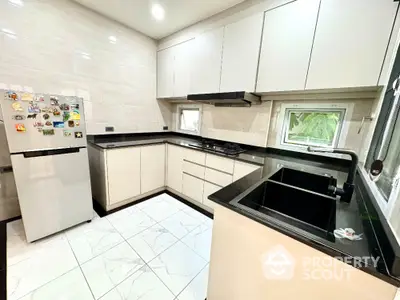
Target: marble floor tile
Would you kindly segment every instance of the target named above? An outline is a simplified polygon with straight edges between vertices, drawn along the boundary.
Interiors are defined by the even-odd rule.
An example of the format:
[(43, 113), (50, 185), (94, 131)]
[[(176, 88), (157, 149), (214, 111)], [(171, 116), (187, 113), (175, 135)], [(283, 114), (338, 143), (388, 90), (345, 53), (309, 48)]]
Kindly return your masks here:
[(89, 223), (83, 224), (66, 231), (66, 235), (78, 261), (81, 264), (104, 252), (123, 241), (123, 238), (110, 223), (105, 217), (100, 219), (96, 219)]
[(66, 238), (64, 234), (60, 234), (47, 243), (31, 252), (26, 259), (14, 264), (7, 269), (7, 286), (8, 300), (18, 299), (23, 296), (49, 282), (55, 279), (78, 266), (77, 262)]
[(126, 239), (127, 239), (144, 230), (150, 227), (156, 223), (153, 219), (139, 209), (133, 206), (117, 212), (107, 216), (107, 218), (116, 230)]
[(202, 223), (201, 222), (200, 220), (192, 217), (187, 214), (183, 211), (179, 211), (179, 212), (175, 214), (160, 222), (159, 224), (166, 228), (169, 231), (175, 236), (180, 239), (196, 228), (198, 226)]
[(195, 252), (208, 261), (210, 261), (210, 256), (212, 237), (212, 228), (211, 228), (204, 224), (197, 227), (182, 239), (181, 241), (191, 248)]
[(95, 297), (97, 300), (125, 279), (131, 275), (137, 270), (146, 264), (129, 245), (126, 241), (118, 245), (104, 253), (96, 257), (82, 265), (82, 270)]
[(160, 195), (153, 197), (135, 205), (134, 207), (140, 209), (144, 209), (144, 208), (158, 204), (162, 202), (164, 202), (164, 194), (160, 194)]
[(101, 298), (101, 300), (169, 300), (173, 300), (175, 297), (161, 281), (157, 277), (148, 266), (144, 266), (123, 282), (111, 291)]
[(63, 275), (43, 286), (39, 288), (27, 295), (19, 300), (86, 300), (94, 300), (91, 292), (79, 267), (78, 267)]
[(165, 194), (162, 195), (165, 201), (171, 205), (172, 205), (178, 208), (179, 210), (187, 208), (188, 206), (180, 201), (165, 193)]
[(178, 239), (174, 236), (166, 229), (157, 224), (149, 228), (136, 235), (128, 240), (128, 242), (132, 247), (141, 257), (145, 262), (149, 262), (151, 260), (163, 251), (175, 243)]
[(207, 262), (188, 247), (179, 241), (154, 259), (148, 264), (151, 268), (170, 290), (177, 296), (199, 272), (203, 269)]
[(210, 219), (212, 222), (212, 219), (208, 217), (194, 209), (188, 206), (187, 206), (182, 210), (186, 213), (192, 217), (198, 219), (202, 222), (208, 222)]
[(179, 208), (173, 205), (172, 205), (166, 201), (162, 200), (162, 201), (157, 202), (140, 209), (156, 221), (159, 222), (167, 218), (181, 210)]
[(203, 300), (206, 298), (207, 294), (208, 280), (209, 266), (207, 265), (190, 283), (182, 292), (178, 297), (177, 299), (182, 300)]

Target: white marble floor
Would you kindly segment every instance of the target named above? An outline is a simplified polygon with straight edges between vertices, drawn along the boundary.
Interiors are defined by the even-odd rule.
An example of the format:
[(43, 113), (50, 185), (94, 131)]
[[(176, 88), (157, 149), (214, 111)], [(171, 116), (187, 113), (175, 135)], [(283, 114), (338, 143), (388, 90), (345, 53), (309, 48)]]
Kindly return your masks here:
[(92, 222), (79, 225), (66, 231), (30, 244), (26, 242), (22, 221), (18, 220), (7, 224), (7, 286), (8, 300), (90, 300), (96, 299), (107, 300), (204, 300), (206, 296), (212, 232), (212, 220), (168, 195), (163, 194), (100, 219), (95, 213)]

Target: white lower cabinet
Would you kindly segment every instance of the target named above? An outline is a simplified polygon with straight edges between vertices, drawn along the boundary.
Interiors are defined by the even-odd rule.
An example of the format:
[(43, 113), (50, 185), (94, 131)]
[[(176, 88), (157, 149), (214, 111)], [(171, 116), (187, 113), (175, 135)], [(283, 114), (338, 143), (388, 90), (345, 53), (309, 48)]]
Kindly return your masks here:
[(238, 161), (235, 161), (234, 172), (233, 177), (233, 181), (235, 181), (251, 173), (261, 167), (256, 165), (255, 165)]
[(187, 196), (194, 200), (195, 200), (201, 203), (203, 202), (204, 182), (204, 180), (194, 177), (183, 172), (183, 176), (182, 193)]
[(216, 192), (222, 188), (222, 187), (219, 186), (211, 183), (209, 182), (204, 182), (204, 187), (203, 200), (203, 204), (213, 209), (214, 209), (215, 204), (216, 203), (208, 199), (208, 196)]
[(167, 148), (167, 178), (166, 182), (167, 186), (173, 189), (178, 192), (182, 193), (182, 183), (184, 152), (184, 148), (177, 146), (169, 145), (168, 143)]
[(141, 194), (143, 194), (151, 191), (165, 186), (165, 144), (161, 144), (159, 145), (155, 145), (145, 146), (141, 147)]
[(140, 147), (129, 147), (123, 148), (107, 150), (107, 174), (109, 190), (109, 206), (117, 203), (139, 195), (141, 194), (141, 175), (140, 166), (141, 160), (140, 151)]

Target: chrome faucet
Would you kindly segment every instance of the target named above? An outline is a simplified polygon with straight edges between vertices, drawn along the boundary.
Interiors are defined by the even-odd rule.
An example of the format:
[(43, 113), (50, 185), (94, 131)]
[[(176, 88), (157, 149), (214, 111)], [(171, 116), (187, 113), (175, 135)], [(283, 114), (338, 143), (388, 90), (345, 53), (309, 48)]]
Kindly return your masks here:
[(335, 186), (328, 186), (329, 191), (336, 195), (340, 196), (340, 200), (344, 202), (350, 203), (354, 189), (354, 181), (357, 167), (358, 163), (358, 157), (355, 152), (351, 150), (335, 148), (319, 147), (312, 147), (310, 146), (307, 148), (308, 152), (318, 152), (333, 153), (346, 154), (351, 156), (352, 162), (348, 174), (347, 180), (343, 185), (342, 189)]

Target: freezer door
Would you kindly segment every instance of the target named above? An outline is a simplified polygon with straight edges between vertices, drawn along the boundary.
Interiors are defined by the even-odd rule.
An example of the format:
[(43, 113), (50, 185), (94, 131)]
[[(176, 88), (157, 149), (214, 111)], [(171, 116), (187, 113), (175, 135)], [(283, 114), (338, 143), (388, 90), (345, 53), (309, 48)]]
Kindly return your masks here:
[(48, 152), (43, 156), (16, 154), (11, 155), (21, 211), (27, 239), (30, 242), (57, 232), (77, 224), (92, 219), (93, 213), (88, 159), (87, 148), (75, 149), (68, 153), (64, 150), (57, 152)]
[(10, 151), (12, 153), (44, 149), (55, 149), (73, 147), (82, 147), (86, 146), (86, 140), (85, 123), (83, 105), (83, 99), (76, 97), (70, 97), (54, 95), (37, 94), (33, 95), (21, 92), (17, 92), (17, 100), (10, 99), (8, 95), (10, 91), (0, 90), (0, 97), (1, 108)]

